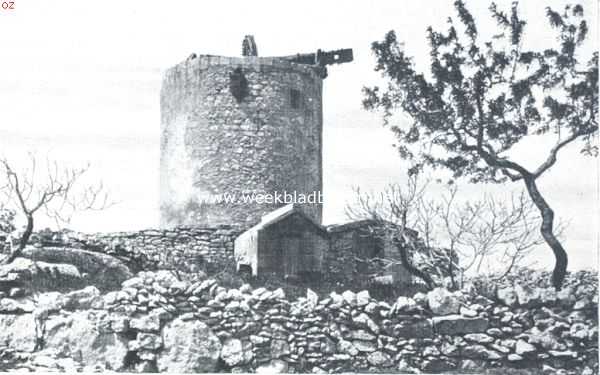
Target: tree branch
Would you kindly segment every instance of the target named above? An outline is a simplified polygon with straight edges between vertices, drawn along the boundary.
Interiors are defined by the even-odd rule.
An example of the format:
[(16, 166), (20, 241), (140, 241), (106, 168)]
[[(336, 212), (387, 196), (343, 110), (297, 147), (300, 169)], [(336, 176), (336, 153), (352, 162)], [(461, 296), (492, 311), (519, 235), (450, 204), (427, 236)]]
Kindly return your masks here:
[(574, 141), (578, 138), (582, 136), (588, 135), (598, 131), (598, 126), (593, 126), (586, 129), (582, 129), (578, 131), (574, 131), (570, 136), (563, 140), (559, 142), (550, 150), (548, 158), (532, 173), (534, 179), (537, 179), (539, 177), (556, 163), (557, 159), (558, 152), (565, 146)]

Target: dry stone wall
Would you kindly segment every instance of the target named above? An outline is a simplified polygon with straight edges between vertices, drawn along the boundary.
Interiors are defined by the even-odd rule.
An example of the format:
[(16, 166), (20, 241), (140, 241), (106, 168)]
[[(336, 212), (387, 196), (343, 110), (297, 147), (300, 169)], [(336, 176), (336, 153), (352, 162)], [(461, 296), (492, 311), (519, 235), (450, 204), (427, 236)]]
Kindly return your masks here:
[(12, 368), (86, 370), (207, 372), (224, 371), (265, 372), (383, 372), (441, 372), (453, 369), (463, 372), (497, 367), (540, 368), (549, 373), (595, 374), (598, 364), (597, 288), (591, 285), (571, 286), (557, 293), (554, 289), (512, 287), (501, 289), (493, 299), (439, 289), (412, 297), (400, 297), (393, 305), (373, 299), (367, 292), (332, 294), (321, 298), (309, 290), (305, 299), (288, 300), (282, 290), (252, 289), (248, 284), (236, 289), (224, 289), (211, 279), (191, 283), (179, 281), (169, 271), (142, 272), (123, 283), (122, 289), (102, 295), (93, 287), (65, 294), (55, 293), (40, 294), (36, 302), (5, 298), (0, 301), (0, 341), (6, 344), (4, 351), (16, 358)]
[(354, 233), (350, 231), (338, 233), (330, 233), (330, 245), (329, 250), (326, 254), (326, 261), (330, 266), (328, 274), (326, 276), (334, 280), (343, 280), (347, 278), (354, 278), (357, 274), (356, 263), (354, 251), (355, 242)]
[(180, 227), (172, 229), (152, 229), (130, 232), (100, 233), (90, 234), (68, 231), (57, 232), (43, 231), (35, 233), (32, 237), (30, 243), (37, 247), (66, 247), (94, 251), (112, 255), (124, 261), (132, 271), (159, 269), (176, 269), (182, 272), (195, 272), (207, 263), (233, 261), (233, 241), (242, 231), (239, 227), (230, 225), (222, 225), (208, 227)]
[[(25, 251), (24, 257), (55, 263), (69, 263), (89, 256), (88, 251), (109, 255), (118, 259), (134, 273), (143, 270), (156, 270), (160, 269), (177, 270), (183, 273), (192, 273), (215, 266), (234, 265), (234, 240), (245, 229), (236, 225), (218, 225), (202, 227), (179, 227), (171, 229), (148, 229), (139, 231), (104, 233), (85, 233), (69, 231), (40, 231), (33, 234), (30, 240), (32, 247)], [(363, 284), (369, 280), (371, 275), (390, 269), (376, 262), (362, 262), (369, 267), (359, 270), (355, 252), (355, 235), (351, 232), (329, 234), (328, 248), (324, 250), (322, 274), (326, 281), (348, 283), (355, 282)], [(386, 246), (385, 251), (394, 250), (393, 246)], [(107, 269), (105, 265), (111, 261), (105, 259), (101, 263)], [(91, 272), (88, 266), (84, 272)], [(72, 249), (84, 250), (78, 252)], [(113, 267), (109, 272), (115, 272)]]

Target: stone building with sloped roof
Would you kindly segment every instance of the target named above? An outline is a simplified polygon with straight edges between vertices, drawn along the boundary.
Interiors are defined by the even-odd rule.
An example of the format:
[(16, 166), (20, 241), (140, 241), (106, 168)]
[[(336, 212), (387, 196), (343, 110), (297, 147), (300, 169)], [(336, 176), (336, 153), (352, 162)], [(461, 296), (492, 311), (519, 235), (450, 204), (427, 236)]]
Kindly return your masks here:
[(260, 222), (243, 233), (234, 240), (234, 254), (238, 271), (245, 269), (255, 276), (259, 274), (270, 273), (277, 273), (287, 276), (297, 277), (322, 272), (325, 257), (329, 249), (329, 237), (326, 229), (315, 221), (298, 206), (291, 204), (278, 209), (262, 217)]
[(301, 206), (290, 204), (263, 216), (260, 222), (237, 237), (234, 243), (234, 253), (238, 271), (245, 271), (255, 276), (266, 274), (279, 274), (284, 277), (299, 278), (324, 275), (330, 279), (367, 281), (371, 278), (377, 278), (396, 284), (410, 284), (411, 276), (399, 262), (398, 250), (393, 243), (391, 231), (374, 231), (375, 222), (368, 220), (364, 220), (326, 227), (322, 226), (304, 212)]

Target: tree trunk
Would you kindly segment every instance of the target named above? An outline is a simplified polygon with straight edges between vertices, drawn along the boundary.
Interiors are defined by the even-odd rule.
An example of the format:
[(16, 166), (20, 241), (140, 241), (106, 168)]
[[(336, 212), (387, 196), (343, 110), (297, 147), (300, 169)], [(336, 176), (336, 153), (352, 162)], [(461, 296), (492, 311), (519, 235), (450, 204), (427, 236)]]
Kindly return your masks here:
[(454, 251), (452, 250), (450, 250), (450, 261), (448, 267), (448, 269), (451, 281), (451, 286), (453, 290), (457, 290), (458, 289), (456, 283), (454, 273), (454, 265), (453, 267), (454, 261)]
[(566, 252), (559, 241), (553, 233), (554, 217), (554, 212), (539, 192), (535, 179), (531, 177), (526, 177), (524, 180), (527, 190), (533, 202), (539, 210), (542, 218), (542, 222), (540, 230), (543, 238), (553, 251), (555, 258), (555, 265), (552, 277), (552, 285), (558, 290), (560, 290), (565, 279), (568, 262), (568, 257)]
[(399, 253), (402, 266), (412, 275), (419, 278), (425, 282), (429, 290), (433, 289), (434, 285), (433, 281), (429, 275), (416, 267), (412, 265), (412, 264), (408, 257), (405, 244), (408, 241), (400, 241), (398, 238), (394, 237), (394, 243)]
[(12, 252), (9, 256), (2, 261), (3, 264), (8, 264), (14, 261), (18, 257), (19, 257), (29, 241), (31, 235), (33, 231), (34, 220), (32, 215), (26, 215), (27, 220), (27, 224), (24, 232), (20, 239), (19, 244), (16, 250)]

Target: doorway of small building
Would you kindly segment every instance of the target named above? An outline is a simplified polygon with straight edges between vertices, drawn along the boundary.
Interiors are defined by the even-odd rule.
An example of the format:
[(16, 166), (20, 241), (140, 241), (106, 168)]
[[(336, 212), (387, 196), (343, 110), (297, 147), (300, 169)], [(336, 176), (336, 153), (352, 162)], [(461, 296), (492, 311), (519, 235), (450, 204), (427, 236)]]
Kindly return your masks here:
[(282, 236), (281, 241), (282, 258), (284, 275), (287, 277), (297, 277), (299, 273), (300, 269), (301, 261), (301, 240), (300, 236), (296, 235), (291, 235), (287, 236)]

